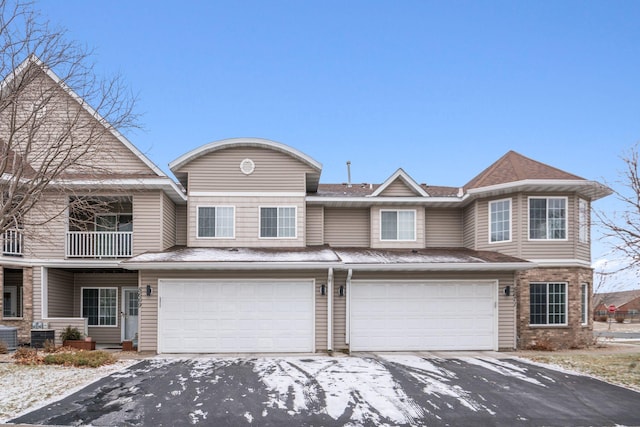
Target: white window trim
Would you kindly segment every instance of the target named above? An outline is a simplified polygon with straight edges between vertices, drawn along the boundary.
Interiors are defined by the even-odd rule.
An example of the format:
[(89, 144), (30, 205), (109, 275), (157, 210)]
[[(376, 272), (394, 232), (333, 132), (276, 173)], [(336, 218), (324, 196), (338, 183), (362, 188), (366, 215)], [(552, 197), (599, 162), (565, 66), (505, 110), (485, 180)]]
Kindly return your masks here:
[[(578, 243), (589, 244), (590, 240), (590, 210), (589, 203), (586, 199), (582, 198), (578, 198)], [(582, 216), (584, 212), (584, 219)]]
[[(513, 230), (512, 224), (513, 210), (513, 205), (512, 198), (505, 198), (503, 199), (493, 200), (488, 203), (488, 244), (495, 244), (508, 243), (512, 242)], [(491, 240), (492, 230), (492, 222), (491, 215), (492, 211), (491, 209), (492, 205), (496, 203), (504, 202), (509, 201), (509, 239), (505, 240), (493, 241)]]
[[(545, 328), (564, 327), (568, 326), (568, 319), (569, 315), (568, 308), (568, 300), (569, 286), (567, 282), (557, 281), (549, 281), (545, 282), (530, 282), (529, 285), (540, 284), (546, 285), (547, 305), (546, 315), (547, 317), (547, 323), (543, 324), (532, 324), (529, 318), (528, 326), (534, 328)], [(564, 310), (565, 316), (565, 323), (549, 323), (549, 309), (548, 311), (549, 303), (548, 299), (549, 293), (549, 284), (563, 284), (565, 292)], [(531, 301), (529, 301), (529, 310), (530, 308)]]
[[(527, 233), (527, 237), (529, 241), (540, 242), (561, 242), (568, 241), (569, 231), (569, 210), (568, 197), (564, 196), (529, 196), (527, 206), (527, 223), (526, 227)], [(546, 199), (547, 201), (551, 199), (565, 199), (565, 237), (561, 239), (550, 238), (538, 239), (532, 239), (530, 227), (531, 227), (530, 208), (530, 203), (531, 199)], [(548, 202), (547, 204), (547, 221), (548, 219)], [(549, 233), (549, 228), (547, 226), (547, 237)]]
[[(294, 205), (259, 205), (258, 208), (258, 238), (262, 240), (294, 240), (298, 238), (298, 207)], [(294, 236), (280, 237), (279, 236), (273, 237), (265, 237), (261, 236), (262, 210), (264, 208), (274, 208), (278, 209), (283, 208), (294, 208)], [(279, 231), (279, 225), (280, 217), (278, 213), (277, 219), (278, 223), (277, 228)]]
[[(88, 325), (88, 327), (95, 328), (119, 328), (119, 321), (120, 315), (119, 317), (120, 308), (119, 310), (118, 291), (118, 287), (99, 287), (87, 286), (85, 287), (81, 287), (80, 300), (80, 316), (82, 316), (83, 310), (84, 301), (83, 294), (85, 289), (99, 289), (97, 290), (106, 289), (115, 289), (116, 293), (115, 298), (116, 304), (115, 325)], [(98, 319), (100, 315), (98, 312)], [(88, 323), (88, 317), (87, 319), (87, 325)]]
[(584, 311), (581, 314), (581, 325), (584, 326), (588, 325), (589, 321), (589, 314), (590, 310), (589, 303), (589, 288), (588, 283), (581, 283), (580, 289), (581, 295), (581, 303), (584, 307)]
[[(236, 237), (235, 233), (236, 229), (236, 210), (234, 205), (211, 205), (206, 204), (202, 205), (196, 205), (196, 219), (195, 228), (196, 240), (224, 240), (235, 239)], [(215, 208), (217, 211), (217, 208), (231, 208), (233, 212), (232, 214), (233, 218), (233, 225), (232, 236), (228, 237), (222, 236), (199, 236), (199, 208)]]
[[(379, 214), (379, 240), (382, 242), (417, 242), (417, 209), (380, 209)], [(395, 213), (404, 212), (413, 212), (414, 214), (413, 229), (414, 235), (413, 239), (398, 239), (400, 238), (392, 239), (383, 239), (382, 234), (382, 212), (397, 212)]]

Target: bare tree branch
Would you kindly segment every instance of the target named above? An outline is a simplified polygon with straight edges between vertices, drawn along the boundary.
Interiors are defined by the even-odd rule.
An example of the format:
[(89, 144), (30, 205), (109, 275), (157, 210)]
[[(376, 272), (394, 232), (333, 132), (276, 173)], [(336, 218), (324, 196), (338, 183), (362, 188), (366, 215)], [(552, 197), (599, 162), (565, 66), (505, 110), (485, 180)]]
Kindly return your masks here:
[[(0, 234), (15, 228), (41, 225), (69, 211), (82, 211), (99, 212), (110, 207), (90, 196), (92, 191), (83, 191), (83, 195), (77, 195), (68, 183), (78, 179), (89, 179), (111, 174), (111, 166), (116, 162), (104, 145), (115, 129), (125, 130), (137, 127), (137, 116), (134, 112), (135, 99), (127, 90), (120, 76), (99, 79), (95, 74), (90, 51), (75, 42), (67, 40), (64, 30), (53, 28), (46, 20), (42, 20), (29, 2), (0, 0), (0, 78), (3, 78), (0, 89)], [(48, 193), (67, 196), (69, 204), (50, 211), (45, 215), (36, 215), (34, 209)], [(78, 218), (92, 216), (77, 214)]]

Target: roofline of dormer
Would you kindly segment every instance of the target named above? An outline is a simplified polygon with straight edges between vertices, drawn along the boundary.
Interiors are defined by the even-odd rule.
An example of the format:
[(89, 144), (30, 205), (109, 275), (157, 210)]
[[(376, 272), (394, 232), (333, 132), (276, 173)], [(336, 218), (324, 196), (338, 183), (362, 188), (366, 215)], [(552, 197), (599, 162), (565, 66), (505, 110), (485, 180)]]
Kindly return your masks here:
[(429, 194), (410, 176), (401, 168), (400, 168), (377, 188), (369, 197), (377, 197), (392, 184), (395, 180), (399, 178), (407, 185), (419, 195), (423, 197), (429, 197)]
[(188, 163), (208, 153), (231, 147), (266, 147), (292, 156), (320, 172), (322, 168), (322, 164), (300, 151), (285, 144), (263, 138), (245, 137), (241, 138), (232, 138), (215, 141), (208, 143), (186, 153), (169, 163), (169, 168), (174, 172)]
[(162, 170), (123, 135), (116, 129), (99, 113), (83, 99), (70, 87), (50, 68), (34, 54), (30, 54), (27, 58), (6, 77), (0, 84), (0, 89), (4, 89), (16, 76), (20, 74), (32, 63), (37, 66), (70, 96), (95, 119), (99, 121), (110, 133), (124, 145), (158, 176), (163, 177), (169, 177)]
[(591, 200), (597, 200), (613, 193), (610, 188), (596, 181), (582, 180), (542, 180), (530, 179), (472, 189), (463, 192), (462, 187), (457, 196), (424, 197), (420, 196), (412, 197), (407, 196), (397, 197), (370, 196), (344, 197), (320, 196), (306, 195), (307, 204), (318, 205), (339, 205), (344, 207), (355, 206), (396, 205), (433, 205), (444, 207), (464, 206), (468, 203), (478, 198), (504, 195), (512, 193), (529, 192), (575, 192), (587, 194)]
[(73, 179), (65, 180), (61, 179), (50, 182), (52, 186), (61, 186), (73, 188), (89, 188), (93, 190), (100, 189), (112, 189), (116, 188), (131, 189), (159, 189), (164, 191), (173, 202), (182, 204), (187, 202), (187, 195), (178, 186), (174, 181), (167, 177), (162, 178), (136, 178), (92, 179)]

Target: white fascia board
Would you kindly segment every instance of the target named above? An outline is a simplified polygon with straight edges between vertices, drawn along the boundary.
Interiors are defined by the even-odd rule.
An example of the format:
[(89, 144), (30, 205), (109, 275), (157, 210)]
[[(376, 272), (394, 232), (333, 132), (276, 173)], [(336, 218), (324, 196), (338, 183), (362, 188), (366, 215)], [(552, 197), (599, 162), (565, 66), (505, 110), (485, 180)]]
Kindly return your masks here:
[(116, 268), (121, 268), (122, 259), (102, 260), (79, 260), (47, 259), (26, 258), (12, 257), (0, 257), (0, 264), (5, 265), (34, 266), (38, 266), (50, 268), (96, 268), (94, 269), (107, 268), (111, 269)]
[(176, 262), (122, 262), (119, 267), (130, 270), (323, 270), (331, 268), (338, 268), (342, 264), (329, 262), (270, 262), (266, 263), (254, 262), (190, 262), (178, 261)]
[(511, 263), (434, 263), (390, 264), (342, 264), (343, 269), (351, 269), (355, 272), (362, 271), (510, 271), (525, 270), (537, 267), (537, 264), (530, 262), (513, 262)]
[(360, 203), (364, 203), (372, 205), (382, 204), (389, 205), (400, 203), (407, 204), (412, 203), (417, 205), (426, 204), (451, 203), (462, 203), (465, 198), (453, 197), (428, 197), (424, 198), (420, 197), (381, 197), (373, 198), (370, 196), (348, 197), (313, 196), (306, 196), (306, 201), (310, 204), (321, 204), (335, 202), (350, 203), (348, 202)]
[(307, 155), (296, 149), (287, 145), (271, 140), (260, 138), (231, 138), (208, 143), (186, 153), (169, 163), (170, 170), (178, 169), (187, 163), (205, 154), (225, 148), (232, 147), (252, 146), (255, 147), (267, 147), (282, 152), (286, 153), (300, 160), (319, 171), (322, 169), (322, 164)]
[(421, 197), (429, 197), (428, 193), (412, 178), (401, 168), (400, 168), (370, 195), (371, 197), (375, 197), (382, 193), (389, 185), (399, 178), (406, 184), (418, 193)]
[(583, 260), (575, 259), (530, 259), (529, 261), (533, 262), (539, 267), (581, 267), (592, 268), (591, 262)]
[(297, 262), (289, 263), (272, 262), (268, 263), (243, 262), (179, 262), (122, 262), (119, 267), (130, 270), (322, 270), (332, 268), (336, 270), (371, 271), (511, 271), (531, 269), (538, 265), (530, 262), (514, 263), (426, 263), (400, 264), (351, 264), (324, 262), (310, 263)]
[(167, 177), (161, 178), (133, 178), (111, 179), (86, 179), (80, 180), (76, 179), (66, 180), (58, 180), (50, 182), (53, 185), (59, 185), (73, 187), (87, 187), (95, 189), (107, 187), (142, 188), (148, 189), (153, 188), (163, 189), (175, 202), (186, 202), (187, 197), (174, 181)]
[(487, 193), (511, 190), (516, 190), (520, 187), (534, 187), (536, 186), (565, 188), (568, 187), (576, 187), (574, 188), (586, 187), (597, 188), (593, 190), (597, 199), (612, 194), (612, 190), (597, 181), (583, 180), (571, 180), (533, 179), (519, 180), (517, 181), (472, 189), (467, 190), (467, 196), (478, 196)]
[(31, 63), (39, 67), (57, 84), (70, 96), (84, 108), (91, 116), (97, 120), (119, 140), (124, 145), (131, 151), (144, 163), (159, 176), (164, 177), (168, 177), (159, 167), (148, 158), (134, 145), (107, 121), (70, 87), (50, 68), (39, 59), (35, 54), (31, 54), (28, 58), (23, 61), (10, 75), (2, 84), (3, 88), (14, 78), (19, 74)]
[(213, 192), (203, 191), (190, 191), (187, 196), (202, 197), (263, 197), (261, 198), (270, 197), (302, 197), (306, 196), (306, 192), (267, 192), (263, 191), (255, 192), (239, 192), (241, 191), (234, 192), (212, 191)]

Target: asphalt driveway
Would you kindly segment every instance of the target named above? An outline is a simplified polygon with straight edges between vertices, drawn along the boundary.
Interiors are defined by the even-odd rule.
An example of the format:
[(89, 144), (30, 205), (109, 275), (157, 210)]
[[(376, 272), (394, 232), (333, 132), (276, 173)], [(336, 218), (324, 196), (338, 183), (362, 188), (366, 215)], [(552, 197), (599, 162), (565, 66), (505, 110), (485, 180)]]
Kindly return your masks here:
[(416, 355), (373, 355), (365, 357), (301, 357), (148, 359), (101, 380), (62, 400), (11, 421), (15, 423), (61, 425), (124, 425), (185, 426), (189, 425), (330, 426), (375, 426), (468, 425), (512, 426), (517, 425), (580, 426), (640, 425), (640, 393), (592, 379), (531, 364), (519, 359), (499, 359), (488, 357), (467, 357), (448, 359)]

